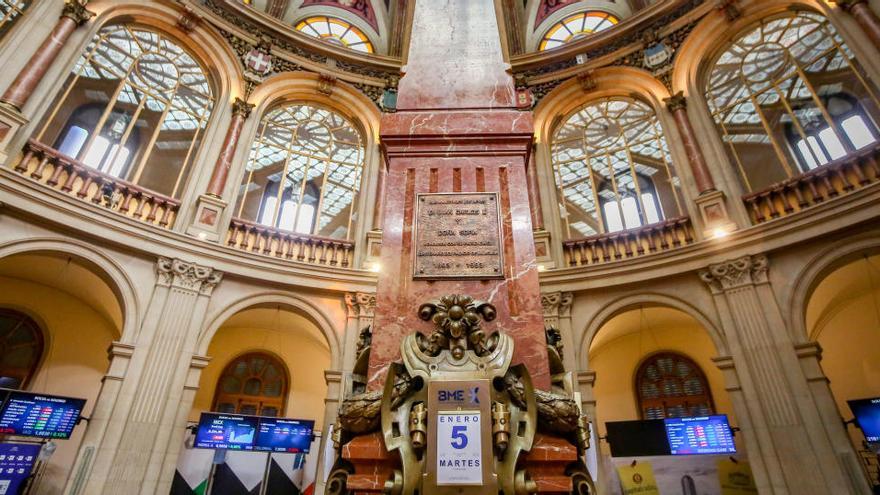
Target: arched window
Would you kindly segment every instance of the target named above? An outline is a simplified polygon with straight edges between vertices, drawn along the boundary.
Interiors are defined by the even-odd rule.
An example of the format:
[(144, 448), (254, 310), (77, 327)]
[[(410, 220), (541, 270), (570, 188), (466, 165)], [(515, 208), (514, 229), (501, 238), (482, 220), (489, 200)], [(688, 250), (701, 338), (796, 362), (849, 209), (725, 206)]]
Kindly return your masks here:
[(25, 314), (9, 309), (0, 309), (0, 388), (25, 389), (35, 373), (44, 348), (43, 334), (36, 322)]
[(708, 74), (707, 93), (709, 106), (731, 161), (737, 168), (745, 188), (750, 192), (763, 189), (774, 183), (797, 175), (876, 142), (880, 136), (875, 120), (880, 114), (877, 89), (864, 74), (853, 54), (827, 19), (815, 13), (797, 12), (765, 19), (758, 25), (743, 32), (720, 54)]
[(22, 15), (32, 2), (31, 0), (0, 0), (0, 37), (6, 34)]
[(542, 39), (539, 46), (540, 51), (552, 49), (582, 38), (590, 34), (607, 29), (615, 25), (619, 22), (618, 18), (611, 14), (599, 11), (587, 11), (572, 15), (553, 25), (547, 32)]
[(168, 36), (144, 28), (126, 25), (111, 25), (102, 29), (90, 43), (77, 63), (47, 116), (36, 139), (97, 170), (167, 196), (175, 197), (179, 195), (191, 170), (213, 107), (212, 91), (206, 73), (194, 57)]
[(709, 415), (714, 413), (714, 406), (707, 379), (700, 368), (690, 359), (680, 354), (667, 352), (652, 355), (641, 364), (636, 375), (636, 388), (641, 419), (655, 419)]
[(284, 413), (288, 391), (288, 373), (286, 367), (276, 358), (266, 353), (250, 353), (238, 357), (226, 366), (219, 379), (214, 398), (213, 410), (217, 412), (267, 416), (280, 416)]
[(614, 97), (594, 101), (580, 108), (567, 118), (554, 133), (551, 148), (555, 177), (561, 203), (560, 207), (569, 238), (623, 230), (658, 222), (663, 219), (683, 215), (679, 180), (676, 176), (666, 142), (655, 113), (651, 107), (641, 101), (626, 97)]
[(361, 180), (364, 150), (360, 135), (350, 122), (335, 112), (307, 104), (301, 103), (284, 106), (268, 112), (262, 120), (248, 160), (238, 198), (236, 217), (288, 231), (341, 239), (349, 239), (356, 214), (356, 199)]
[(374, 49), (372, 44), (364, 33), (359, 29), (350, 23), (339, 18), (324, 16), (317, 16), (304, 19), (297, 23), (295, 29), (308, 35), (318, 38), (327, 42), (359, 51), (369, 53), (373, 53)]

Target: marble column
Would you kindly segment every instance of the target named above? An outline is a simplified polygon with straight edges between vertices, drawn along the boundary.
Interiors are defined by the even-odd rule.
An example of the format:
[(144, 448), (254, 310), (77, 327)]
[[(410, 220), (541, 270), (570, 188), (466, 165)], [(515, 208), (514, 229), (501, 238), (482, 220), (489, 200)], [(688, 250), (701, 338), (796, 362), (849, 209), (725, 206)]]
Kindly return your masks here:
[(232, 104), (233, 113), (232, 118), (223, 143), (220, 154), (215, 164), (206, 193), (207, 194), (216, 198), (221, 198), (225, 187), (229, 172), (240, 138), (244, 124), (255, 106), (237, 97)]
[[(736, 412), (747, 438), (755, 439), (749, 450), (749, 459), (756, 467), (756, 477), (761, 493), (776, 494), (850, 494), (861, 493), (845, 473), (822, 425), (822, 421), (803, 374), (781, 311), (767, 277), (769, 259), (763, 255), (744, 257), (712, 265), (699, 272), (699, 276), (710, 288), (730, 350), (745, 408)], [(727, 383), (735, 382), (728, 376)]]
[(342, 367), (344, 374), (344, 391), (346, 395), (351, 392), (351, 375), (357, 356), (359, 333), (368, 326), (372, 326), (377, 302), (376, 294), (370, 293), (345, 293), (345, 299), (347, 318), (346, 322), (345, 339), (343, 346), (343, 358)]
[(107, 435), (98, 452), (83, 493), (157, 493), (158, 485), (167, 486), (168, 480), (161, 480), (160, 475), (168, 453), (179, 449), (186, 416), (180, 413), (184, 408), (188, 414), (194, 394), (193, 354), (212, 292), (222, 278), (222, 273), (193, 263), (163, 257), (158, 260), (156, 267), (157, 278), (137, 338), (136, 349), (122, 387), (121, 397), (112, 416), (124, 419), (115, 435)]
[(673, 116), (687, 154), (691, 170), (699, 193), (702, 194), (715, 190), (715, 185), (687, 114), (686, 99), (681, 91), (664, 100), (668, 109)]
[(95, 15), (84, 7), (87, 2), (80, 0), (68, 0), (65, 4), (60, 18), (52, 31), (36, 51), (0, 99), (0, 101), (20, 111), (55, 60), (58, 54), (76, 28), (87, 22)]
[(531, 212), (532, 226), (534, 230), (544, 230), (544, 225), (543, 214), (540, 195), (540, 188), (538, 182), (535, 158), (535, 154), (531, 153), (526, 172), (526, 176), (528, 185), (528, 193), (529, 203), (531, 207)]
[(876, 47), (880, 48), (880, 18), (873, 12), (868, 4), (867, 0), (839, 0), (835, 3), (845, 11), (852, 15), (868, 36)]

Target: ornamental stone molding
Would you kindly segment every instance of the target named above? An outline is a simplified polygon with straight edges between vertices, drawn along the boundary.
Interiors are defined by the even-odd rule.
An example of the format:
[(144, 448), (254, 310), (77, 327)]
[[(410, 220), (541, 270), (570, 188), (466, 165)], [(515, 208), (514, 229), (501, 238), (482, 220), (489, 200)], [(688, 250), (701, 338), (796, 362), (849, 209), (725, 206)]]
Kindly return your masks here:
[(232, 105), (232, 111), (234, 116), (242, 116), (245, 120), (249, 117), (252, 111), (255, 107), (255, 105), (247, 102), (239, 97), (236, 97)]
[(81, 26), (88, 22), (88, 21), (97, 14), (86, 9), (86, 5), (88, 2), (84, 0), (69, 0), (64, 4), (61, 16), (63, 18), (68, 18), (74, 21), (77, 26)]
[(211, 268), (176, 259), (160, 257), (156, 267), (159, 285), (197, 293), (201, 295), (210, 296), (213, 290), (222, 279), (223, 273)]
[(717, 293), (734, 289), (745, 286), (767, 282), (768, 260), (766, 255), (748, 255), (732, 260), (710, 265), (707, 269), (699, 271), (699, 277), (712, 289), (713, 293)]
[(573, 292), (552, 292), (550, 293), (541, 293), (541, 301), (544, 317), (562, 317), (569, 316), (573, 300)]
[(360, 317), (373, 318), (376, 305), (376, 294), (372, 293), (345, 293), (345, 301), (349, 317)]

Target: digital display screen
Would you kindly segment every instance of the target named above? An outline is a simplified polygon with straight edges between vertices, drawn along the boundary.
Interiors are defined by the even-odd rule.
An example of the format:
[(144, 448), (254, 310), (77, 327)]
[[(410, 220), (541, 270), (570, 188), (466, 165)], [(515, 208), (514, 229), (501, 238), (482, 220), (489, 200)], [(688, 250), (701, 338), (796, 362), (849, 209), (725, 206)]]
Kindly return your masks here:
[(606, 422), (607, 440), (610, 446), (612, 457), (629, 457), (670, 455), (669, 446), (663, 419), (657, 420), (642, 420)]
[(259, 423), (255, 448), (261, 451), (296, 453), (308, 453), (313, 434), (314, 421), (261, 417)]
[(670, 455), (721, 454), (730, 454), (736, 452), (733, 436), (726, 414), (709, 416), (664, 419), (664, 424), (669, 445)]
[(21, 488), (31, 474), (35, 462), (40, 451), (40, 445), (34, 444), (26, 444), (0, 443), (0, 495), (13, 495), (21, 493)]
[(880, 443), (880, 398), (869, 398), (871, 399), (849, 400), (848, 404), (854, 415), (857, 423), (859, 427), (863, 432), (868, 443)]
[(194, 446), (198, 448), (235, 450), (253, 450), (255, 445), (255, 439), (258, 426), (259, 418), (254, 416), (212, 413), (202, 413), (196, 435)]
[(82, 399), (14, 391), (9, 393), (4, 405), (0, 411), (0, 434), (8, 434), (53, 439), (69, 439), (87, 400)]

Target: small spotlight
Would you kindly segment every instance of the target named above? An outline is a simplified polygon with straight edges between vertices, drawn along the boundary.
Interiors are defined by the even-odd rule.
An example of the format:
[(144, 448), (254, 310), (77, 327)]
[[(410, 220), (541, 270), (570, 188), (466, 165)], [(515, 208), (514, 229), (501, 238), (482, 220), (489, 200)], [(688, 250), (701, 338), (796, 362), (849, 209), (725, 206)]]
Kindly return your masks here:
[(381, 272), (381, 264), (378, 262), (375, 262), (371, 263), (368, 269), (372, 272), (377, 273)]
[(547, 269), (545, 265), (541, 264), (539, 264), (538, 266), (537, 264), (537, 269), (539, 272), (543, 272)]
[(206, 240), (207, 236), (208, 235), (204, 232), (199, 232), (197, 236), (200, 240)]

